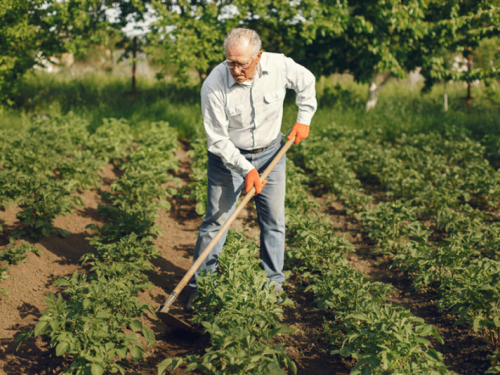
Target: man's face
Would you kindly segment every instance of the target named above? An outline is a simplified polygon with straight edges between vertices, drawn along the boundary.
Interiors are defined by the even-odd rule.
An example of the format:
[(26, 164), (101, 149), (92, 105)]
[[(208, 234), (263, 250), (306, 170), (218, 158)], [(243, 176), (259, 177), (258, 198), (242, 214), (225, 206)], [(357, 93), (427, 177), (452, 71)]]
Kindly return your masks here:
[(230, 68), (230, 72), (235, 81), (239, 83), (253, 80), (257, 66), (260, 61), (262, 53), (260, 50), (256, 57), (252, 56), (254, 51), (253, 46), (249, 44), (248, 40), (241, 40), (239, 44), (231, 44), (226, 47), (226, 59), (229, 64), (234, 63), (234, 67)]

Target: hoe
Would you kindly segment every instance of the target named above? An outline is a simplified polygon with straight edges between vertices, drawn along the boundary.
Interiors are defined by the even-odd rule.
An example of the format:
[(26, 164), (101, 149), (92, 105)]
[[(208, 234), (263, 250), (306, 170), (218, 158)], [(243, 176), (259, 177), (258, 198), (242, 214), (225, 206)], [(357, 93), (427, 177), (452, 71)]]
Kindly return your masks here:
[[(188, 282), (192, 277), (201, 264), (210, 253), (222, 236), (229, 228), (230, 226), (255, 193), (255, 187), (249, 191), (235, 210), (199, 257), (194, 263), (180, 282), (170, 295), (165, 304), (159, 307), (156, 311), (161, 320), (170, 327), (195, 333), (199, 333), (199, 331), (183, 320), (169, 313), (170, 308)], [(295, 139), (295, 136), (285, 144), (260, 177), (261, 182), (265, 180), (293, 143)]]

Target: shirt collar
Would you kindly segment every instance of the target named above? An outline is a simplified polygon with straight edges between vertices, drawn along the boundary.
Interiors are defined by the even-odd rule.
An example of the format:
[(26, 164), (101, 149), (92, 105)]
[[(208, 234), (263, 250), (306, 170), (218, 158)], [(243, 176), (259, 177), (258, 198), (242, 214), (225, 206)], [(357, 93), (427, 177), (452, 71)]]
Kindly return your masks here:
[[(257, 74), (261, 77), (263, 73), (269, 74), (267, 54), (263, 52), (261, 60), (259, 63), (256, 74)], [(225, 62), (224, 61), (224, 66), (225, 66), (228, 77), (228, 85), (230, 88), (235, 84), (237, 83), (234, 79), (230, 73), (230, 71)]]
[(268, 57), (268, 55), (264, 52), (263, 51), (262, 55), (260, 63), (259, 62), (261, 69), (261, 75), (264, 73), (269, 74)]

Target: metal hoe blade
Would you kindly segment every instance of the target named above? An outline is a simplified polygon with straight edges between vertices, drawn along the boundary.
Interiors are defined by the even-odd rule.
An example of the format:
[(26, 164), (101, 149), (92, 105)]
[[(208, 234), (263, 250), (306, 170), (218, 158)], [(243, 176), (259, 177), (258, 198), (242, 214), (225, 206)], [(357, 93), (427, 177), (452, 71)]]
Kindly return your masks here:
[(191, 332), (192, 333), (201, 333), (192, 326), (183, 320), (178, 318), (173, 315), (169, 313), (165, 313), (157, 311), (157, 314), (160, 319), (168, 326), (174, 329), (178, 329)]
[(180, 319), (173, 315), (169, 313), (170, 307), (176, 299), (178, 295), (177, 293), (173, 292), (169, 297), (164, 305), (160, 306), (156, 311), (158, 317), (168, 326), (174, 329), (182, 330), (188, 332), (197, 334), (201, 334), (201, 332), (188, 323), (181, 319)]

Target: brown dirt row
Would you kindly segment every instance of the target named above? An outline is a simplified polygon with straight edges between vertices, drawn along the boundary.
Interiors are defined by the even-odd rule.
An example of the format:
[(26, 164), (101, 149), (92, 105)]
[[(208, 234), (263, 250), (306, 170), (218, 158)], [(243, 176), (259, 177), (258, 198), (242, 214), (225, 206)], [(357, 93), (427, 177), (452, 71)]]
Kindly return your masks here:
[[(48, 343), (41, 337), (31, 339), (26, 342), (16, 351), (17, 344), (13, 340), (19, 333), (24, 332), (34, 327), (41, 312), (47, 308), (44, 301), (46, 295), (59, 292), (59, 288), (52, 287), (52, 283), (55, 279), (70, 275), (74, 272), (83, 270), (78, 261), (82, 255), (93, 250), (85, 238), (92, 234), (84, 228), (89, 224), (102, 224), (97, 216), (97, 206), (100, 202), (98, 191), (84, 191), (81, 195), (85, 206), (77, 210), (71, 215), (58, 217), (54, 222), (55, 227), (67, 230), (71, 233), (65, 238), (58, 237), (53, 235), (36, 242), (36, 246), (43, 250), (43, 255), (28, 254), (27, 263), (16, 265), (8, 265), (2, 262), (1, 266), (7, 266), (10, 277), (0, 285), (10, 291), (9, 297), (0, 297), (0, 309), (2, 313), (2, 318), (0, 322), (0, 374), (36, 374), (55, 373), (60, 362), (48, 348)], [(19, 209), (14, 204), (4, 211), (0, 211), (0, 217), (4, 223), (5, 230), (0, 237), (0, 251), (6, 250), (9, 233), (18, 227), (15, 216)], [(111, 165), (107, 165), (102, 174), (103, 188), (107, 188), (114, 177), (114, 173)], [(33, 243), (31, 238), (27, 237), (22, 240)]]

